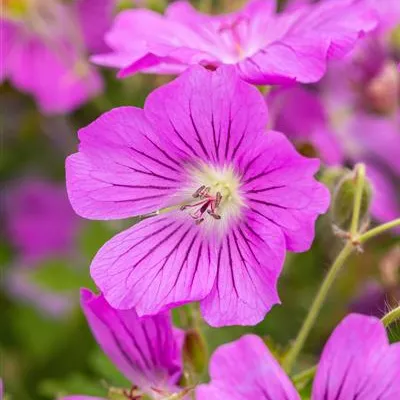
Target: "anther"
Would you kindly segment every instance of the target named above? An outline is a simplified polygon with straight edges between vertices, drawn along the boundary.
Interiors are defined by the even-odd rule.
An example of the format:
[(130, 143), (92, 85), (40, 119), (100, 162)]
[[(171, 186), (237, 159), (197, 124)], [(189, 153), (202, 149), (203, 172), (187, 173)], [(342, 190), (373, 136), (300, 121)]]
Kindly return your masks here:
[(200, 196), (202, 192), (206, 187), (207, 186), (203, 185), (201, 186), (194, 192), (192, 196), (193, 198), (197, 198), (200, 197)]
[(222, 219), (221, 218), (221, 216), (217, 214), (210, 210), (207, 210), (207, 213), (215, 219), (218, 220)]
[(222, 196), (220, 192), (217, 192), (216, 195), (215, 204), (215, 208), (218, 208), (221, 202), (222, 198)]

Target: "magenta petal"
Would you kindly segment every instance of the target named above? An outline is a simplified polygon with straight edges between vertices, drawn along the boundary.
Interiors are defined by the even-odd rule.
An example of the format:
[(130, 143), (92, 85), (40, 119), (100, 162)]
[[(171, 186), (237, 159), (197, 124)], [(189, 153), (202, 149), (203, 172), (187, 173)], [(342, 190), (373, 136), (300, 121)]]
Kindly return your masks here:
[(400, 344), (389, 345), (385, 329), (381, 321), (374, 317), (369, 317), (357, 314), (351, 314), (340, 323), (332, 334), (323, 351), (314, 382), (312, 400), (336, 400), (361, 399), (376, 400), (380, 399), (395, 400), (400, 394)]
[(116, 4), (116, 0), (103, 0), (100, 6), (98, 0), (76, 0), (75, 3), (77, 15), (87, 48), (91, 52), (102, 52), (108, 49), (104, 41), (104, 35), (111, 25), (114, 8)]
[(154, 317), (139, 318), (134, 310), (121, 311), (113, 309), (106, 301), (102, 295), (96, 296), (88, 290), (82, 289), (81, 300), (82, 307), (92, 331), (96, 339), (105, 353), (129, 380), (145, 391), (149, 391), (153, 388), (161, 389), (172, 389), (177, 382), (182, 372), (182, 364), (181, 355), (184, 333), (172, 327), (170, 314), (159, 314)]
[(232, 162), (243, 149), (251, 146), (257, 138), (264, 134), (267, 121), (267, 110), (258, 91), (254, 88), (242, 81), (231, 67), (222, 67), (213, 73), (201, 67), (192, 67), (175, 80), (151, 93), (145, 102), (145, 114), (157, 131), (164, 132), (161, 138), (165, 147), (181, 158), (189, 158), (212, 162), (213, 164), (222, 166)]
[(300, 400), (300, 396), (297, 393), (293, 385), (287, 376), (261, 339), (254, 335), (247, 335), (234, 342), (220, 346), (211, 357), (210, 370), (211, 382), (206, 385), (200, 385), (196, 391), (196, 398), (199, 400), (223, 400), (227, 399), (238, 400), (260, 399), (281, 400)]
[(34, 96), (43, 112), (50, 114), (68, 112), (78, 107), (90, 98), (98, 94), (102, 88), (102, 81), (100, 75), (89, 65), (78, 59), (78, 55), (75, 49), (63, 43), (57, 43), (59, 52), (55, 52), (37, 37), (23, 38), (20, 33), (6, 63), (10, 80), (17, 88)]
[(121, 107), (104, 114), (91, 124), (79, 131), (80, 145), (80, 152), (68, 157), (66, 164), (67, 184), (68, 194), (72, 205), (78, 214), (87, 218), (102, 219), (123, 218), (154, 211), (168, 205), (167, 200), (172, 198), (176, 191), (181, 188), (185, 178), (180, 164), (160, 147), (159, 143), (141, 110), (133, 107)]
[(204, 318), (211, 326), (240, 325), (254, 325), (261, 321), (274, 304), (280, 303), (277, 291), (277, 281), (282, 268), (284, 257), (284, 238), (282, 232), (278, 227), (250, 211), (245, 214), (243, 224), (233, 227), (217, 247), (217, 275), (213, 289), (209, 295), (201, 302), (201, 307)]
[(327, 210), (330, 198), (328, 189), (317, 181), (313, 177), (319, 166), (319, 160), (309, 159), (298, 154), (285, 136), (280, 133), (271, 131), (267, 135), (268, 139), (246, 170), (243, 180), (242, 189), (246, 195), (246, 200), (254, 213), (264, 218), (266, 223), (272, 223), (281, 229), (285, 236), (287, 249), (294, 251), (305, 251), (310, 247), (314, 236), (314, 227), (316, 218)]
[(94, 259), (91, 266), (91, 275), (109, 303), (116, 308), (127, 309), (135, 307), (139, 315), (152, 315), (174, 306), (204, 298), (210, 291), (215, 279), (216, 269), (214, 258), (211, 254), (211, 246), (191, 218), (173, 213), (169, 215), (150, 218), (117, 235), (101, 248)]
[(297, 81), (305, 83), (314, 82), (320, 80), (326, 71), (326, 66), (325, 55), (329, 47), (329, 41), (322, 37), (317, 38), (303, 37), (294, 37), (279, 41), (274, 42), (265, 48), (260, 50), (253, 55), (239, 62), (237, 66), (239, 72), (243, 79), (254, 84), (278, 84), (289, 83)]

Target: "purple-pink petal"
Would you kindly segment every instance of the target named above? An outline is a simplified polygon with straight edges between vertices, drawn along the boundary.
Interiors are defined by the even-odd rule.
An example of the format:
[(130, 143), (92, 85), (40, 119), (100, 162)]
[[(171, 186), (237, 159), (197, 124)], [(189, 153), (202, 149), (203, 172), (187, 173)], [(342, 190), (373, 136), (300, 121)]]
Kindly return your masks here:
[(81, 295), (81, 301), (82, 307), (94, 336), (105, 353), (122, 373), (134, 384), (139, 386), (141, 390), (151, 393), (153, 388), (161, 390), (173, 390), (182, 373), (182, 365), (181, 354), (183, 343), (184, 333), (172, 326), (170, 314), (161, 313), (153, 317), (139, 318), (134, 310), (121, 311), (113, 309), (106, 301), (102, 295), (97, 296), (83, 288)]
[(157, 210), (167, 206), (172, 197), (185, 182), (185, 174), (179, 163), (165, 151), (160, 143), (160, 139), (144, 115), (143, 110), (132, 107), (120, 107), (107, 112), (91, 124), (79, 131), (80, 151), (68, 157), (66, 164), (67, 186), (68, 194), (72, 205), (77, 213), (82, 216), (95, 219), (112, 219), (129, 217)]
[(102, 0), (101, 4), (99, 4), (98, 0), (76, 0), (75, 4), (77, 16), (79, 21), (86, 46), (91, 53), (108, 51), (107, 46), (104, 41), (104, 36), (106, 32), (110, 27), (112, 23), (113, 14), (117, 1), (118, 0)]
[(163, 132), (159, 137), (164, 147), (168, 149), (169, 153), (180, 159), (182, 164), (187, 160), (193, 159), (211, 163), (216, 166), (223, 166), (231, 163), (264, 137), (267, 120), (267, 109), (258, 90), (242, 81), (231, 67), (221, 68), (214, 72), (210, 72), (204, 68), (196, 66), (187, 71), (172, 82), (159, 88), (151, 93), (146, 100), (144, 109), (146, 116), (156, 131)]
[(313, 386), (312, 400), (340, 400), (357, 399), (376, 400), (381, 399), (394, 400), (400, 396), (400, 344), (389, 345), (385, 329), (381, 321), (374, 317), (369, 317), (356, 314), (351, 314), (338, 325), (325, 346), (318, 367)]
[(175, 212), (171, 215), (161, 216), (148, 219), (117, 235), (101, 248), (94, 259), (91, 266), (91, 275), (104, 294), (108, 301), (116, 308), (127, 309), (134, 307), (139, 315), (152, 315), (169, 308), (192, 301), (201, 300), (211, 291), (216, 275), (216, 265), (215, 256), (210, 244), (192, 220), (185, 215), (181, 215)]
[(264, 219), (264, 223), (274, 225), (280, 228), (285, 237), (286, 247), (292, 251), (305, 251), (310, 247), (314, 236), (314, 224), (318, 215), (326, 212), (329, 205), (329, 193), (327, 188), (317, 182), (313, 177), (319, 167), (319, 161), (315, 159), (309, 159), (298, 154), (294, 148), (284, 135), (270, 130), (267, 137), (249, 166), (245, 167), (242, 189), (245, 194), (247, 203), (251, 211)]
[(199, 400), (223, 400), (227, 399), (238, 400), (258, 399), (275, 400), (299, 400), (300, 398), (291, 382), (287, 376), (261, 339), (254, 335), (247, 335), (234, 342), (223, 345), (216, 350), (211, 358), (210, 367), (210, 372), (211, 382), (206, 385), (200, 385), (196, 391), (196, 398)]

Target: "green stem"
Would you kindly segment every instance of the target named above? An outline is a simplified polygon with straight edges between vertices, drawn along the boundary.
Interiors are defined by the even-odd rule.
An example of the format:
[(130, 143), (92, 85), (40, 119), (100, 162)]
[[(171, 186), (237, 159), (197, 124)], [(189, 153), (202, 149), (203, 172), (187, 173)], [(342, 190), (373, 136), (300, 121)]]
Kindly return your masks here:
[(284, 359), (282, 364), (287, 373), (291, 371), (294, 363), (298, 355), (302, 349), (311, 329), (315, 322), (323, 305), (330, 288), (336, 278), (348, 256), (352, 253), (354, 246), (349, 241), (339, 254), (332, 265), (317, 294), (312, 304), (300, 330), (291, 348)]
[(381, 225), (371, 229), (358, 237), (358, 242), (363, 243), (372, 238), (393, 228), (400, 226), (400, 218), (394, 220)]
[(354, 249), (353, 240), (358, 234), (358, 229), (363, 190), (365, 178), (365, 164), (356, 164), (355, 169), (356, 191), (354, 199), (350, 234), (350, 238), (333, 263), (320, 288), (314, 300), (291, 348), (284, 359), (282, 364), (287, 373), (290, 373), (297, 358), (302, 349), (307, 338), (317, 318), (324, 303), (330, 288), (335, 280), (340, 271), (342, 266)]
[(400, 306), (398, 306), (398, 307), (392, 310), (385, 315), (383, 317), (381, 320), (382, 322), (386, 328), (391, 324), (397, 320), (400, 320)]
[(307, 381), (311, 380), (314, 376), (316, 372), (317, 368), (317, 366), (313, 366), (297, 374), (292, 377), (292, 380), (295, 385), (297, 385), (304, 382), (305, 381)]
[(355, 167), (355, 175), (356, 185), (354, 201), (353, 208), (352, 221), (351, 219), (350, 235), (351, 237), (355, 237), (358, 233), (360, 214), (363, 192), (365, 180), (365, 164), (357, 164)]

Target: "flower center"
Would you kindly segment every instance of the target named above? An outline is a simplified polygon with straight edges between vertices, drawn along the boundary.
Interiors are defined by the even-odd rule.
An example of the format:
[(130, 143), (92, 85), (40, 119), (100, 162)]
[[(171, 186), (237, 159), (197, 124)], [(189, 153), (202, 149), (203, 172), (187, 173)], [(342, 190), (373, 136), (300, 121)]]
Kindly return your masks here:
[(217, 221), (238, 215), (243, 204), (240, 193), (240, 182), (238, 178), (231, 167), (218, 169), (210, 166), (205, 166), (192, 172), (195, 190), (192, 191), (191, 200), (185, 202), (181, 205), (180, 210), (185, 211), (194, 219), (196, 224), (200, 224), (207, 219), (211, 221)]

